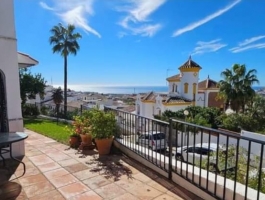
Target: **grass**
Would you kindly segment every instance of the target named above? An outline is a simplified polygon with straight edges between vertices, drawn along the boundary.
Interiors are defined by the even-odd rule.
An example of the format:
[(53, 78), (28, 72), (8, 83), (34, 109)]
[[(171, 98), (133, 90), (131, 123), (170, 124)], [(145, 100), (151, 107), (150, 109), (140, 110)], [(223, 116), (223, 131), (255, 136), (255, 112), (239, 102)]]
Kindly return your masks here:
[(30, 118), (24, 118), (24, 127), (28, 129), (36, 132), (51, 138), (59, 142), (66, 144), (68, 143), (70, 133), (67, 131), (66, 126), (68, 125), (67, 123), (59, 122), (58, 121), (58, 126), (56, 121), (48, 120), (49, 119)]

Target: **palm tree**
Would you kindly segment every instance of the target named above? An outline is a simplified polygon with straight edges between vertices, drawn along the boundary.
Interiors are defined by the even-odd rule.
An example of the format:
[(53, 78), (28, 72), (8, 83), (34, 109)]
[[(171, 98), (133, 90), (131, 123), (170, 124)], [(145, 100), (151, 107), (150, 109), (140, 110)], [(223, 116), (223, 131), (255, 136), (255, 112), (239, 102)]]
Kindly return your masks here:
[(244, 112), (246, 104), (253, 99), (255, 95), (255, 91), (253, 90), (252, 85), (259, 82), (256, 75), (257, 71), (254, 69), (247, 71), (246, 66), (244, 65), (234, 64), (231, 70), (227, 69), (220, 74), (224, 78), (218, 84), (220, 89), (219, 92), (219, 96), (220, 96), (225, 100), (226, 104), (231, 103), (233, 109), (237, 111), (241, 108), (243, 112)]
[(67, 59), (69, 54), (77, 55), (76, 54), (80, 47), (77, 41), (79, 39), (83, 37), (78, 33), (75, 33), (75, 26), (70, 24), (66, 27), (65, 27), (60, 23), (56, 26), (55, 26), (50, 30), (52, 35), (49, 39), (51, 45), (53, 45), (52, 49), (54, 54), (55, 53), (60, 53), (61, 55), (64, 59), (64, 114), (66, 117), (67, 111)]
[(60, 105), (63, 101), (64, 97), (63, 99), (63, 92), (60, 87), (58, 89), (54, 90), (52, 96), (53, 102), (54, 102), (56, 106), (57, 118), (57, 124), (58, 122), (58, 116)]

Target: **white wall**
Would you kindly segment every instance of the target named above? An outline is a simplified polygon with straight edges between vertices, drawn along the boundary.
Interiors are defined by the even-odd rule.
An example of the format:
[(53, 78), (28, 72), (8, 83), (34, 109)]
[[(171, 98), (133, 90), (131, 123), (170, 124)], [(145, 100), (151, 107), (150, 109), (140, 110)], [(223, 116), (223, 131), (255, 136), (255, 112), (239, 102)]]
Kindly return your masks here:
[[(173, 85), (174, 83), (176, 88), (177, 85), (177, 91), (180, 95), (182, 93), (182, 89), (181, 82), (168, 82), (168, 92), (171, 93), (172, 93), (173, 87)], [(174, 88), (174, 93), (176, 93), (176, 89)]]
[[(18, 65), (17, 48), (17, 44), (15, 32), (14, 19), (14, 11), (13, 0), (1, 0), (0, 3), (0, 64), (0, 68), (5, 75), (6, 89), (7, 111), (9, 123), (9, 132), (23, 131), (23, 121), (21, 111), (21, 102), (20, 93), (19, 78)], [(13, 149), (15, 155), (24, 155), (24, 142), (18, 142)]]
[[(182, 90), (181, 96), (183, 96), (184, 97), (192, 100), (193, 98), (193, 83), (196, 83), (197, 85), (196, 84), (196, 88), (197, 86), (196, 91), (198, 91), (198, 83), (199, 72), (195, 72), (197, 73), (197, 76), (194, 76), (194, 72), (183, 72), (183, 73), (181, 80), (181, 84)], [(184, 92), (184, 84), (187, 83), (189, 84), (188, 88), (188, 92), (186, 95)]]
[(198, 93), (196, 96), (196, 106), (206, 107), (205, 106), (205, 94), (203, 93)]
[(144, 103), (142, 102), (141, 112), (141, 116), (143, 116), (149, 118), (153, 118), (153, 107), (156, 105), (153, 103)]

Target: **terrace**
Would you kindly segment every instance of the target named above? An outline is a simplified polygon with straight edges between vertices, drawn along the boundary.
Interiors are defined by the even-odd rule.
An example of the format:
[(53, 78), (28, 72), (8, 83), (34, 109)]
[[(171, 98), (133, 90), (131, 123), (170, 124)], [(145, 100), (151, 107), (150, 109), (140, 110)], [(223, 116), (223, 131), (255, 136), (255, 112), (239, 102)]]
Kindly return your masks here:
[(187, 199), (201, 199), (185, 189), (166, 179), (157, 173), (134, 160), (129, 158), (122, 154), (117, 150), (108, 156), (103, 156), (99, 157), (96, 151), (89, 150), (78, 154), (76, 149), (71, 149), (66, 145), (57, 142), (44, 136), (29, 130), (24, 130), (29, 136), (25, 141), (26, 156), (22, 158), (26, 165), (26, 173), (22, 177), (23, 171), (23, 166), (7, 160), (8, 169), (0, 168), (0, 199), (39, 199), (88, 199), (93, 200), (106, 199), (125, 200), (150, 199), (160, 200)]

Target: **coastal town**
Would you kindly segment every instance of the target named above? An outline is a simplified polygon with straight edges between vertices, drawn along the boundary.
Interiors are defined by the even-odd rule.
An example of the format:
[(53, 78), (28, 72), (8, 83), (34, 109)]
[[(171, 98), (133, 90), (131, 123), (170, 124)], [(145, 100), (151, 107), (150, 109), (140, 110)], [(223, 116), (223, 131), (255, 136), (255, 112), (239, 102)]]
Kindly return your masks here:
[[(265, 200), (265, 94), (264, 81), (261, 76), (264, 72), (264, 60), (258, 59), (263, 53), (265, 37), (262, 24), (265, 14), (264, 7), (249, 1), (235, 0), (211, 3), (199, 1), (136, 0), (112, 1), (75, 0), (57, 1), (0, 0), (0, 7), (0, 200), (20, 199), (25, 200), (62, 200), (66, 199), (75, 200), (220, 200), (232, 199)], [(241, 15), (247, 11), (248, 15)]]

